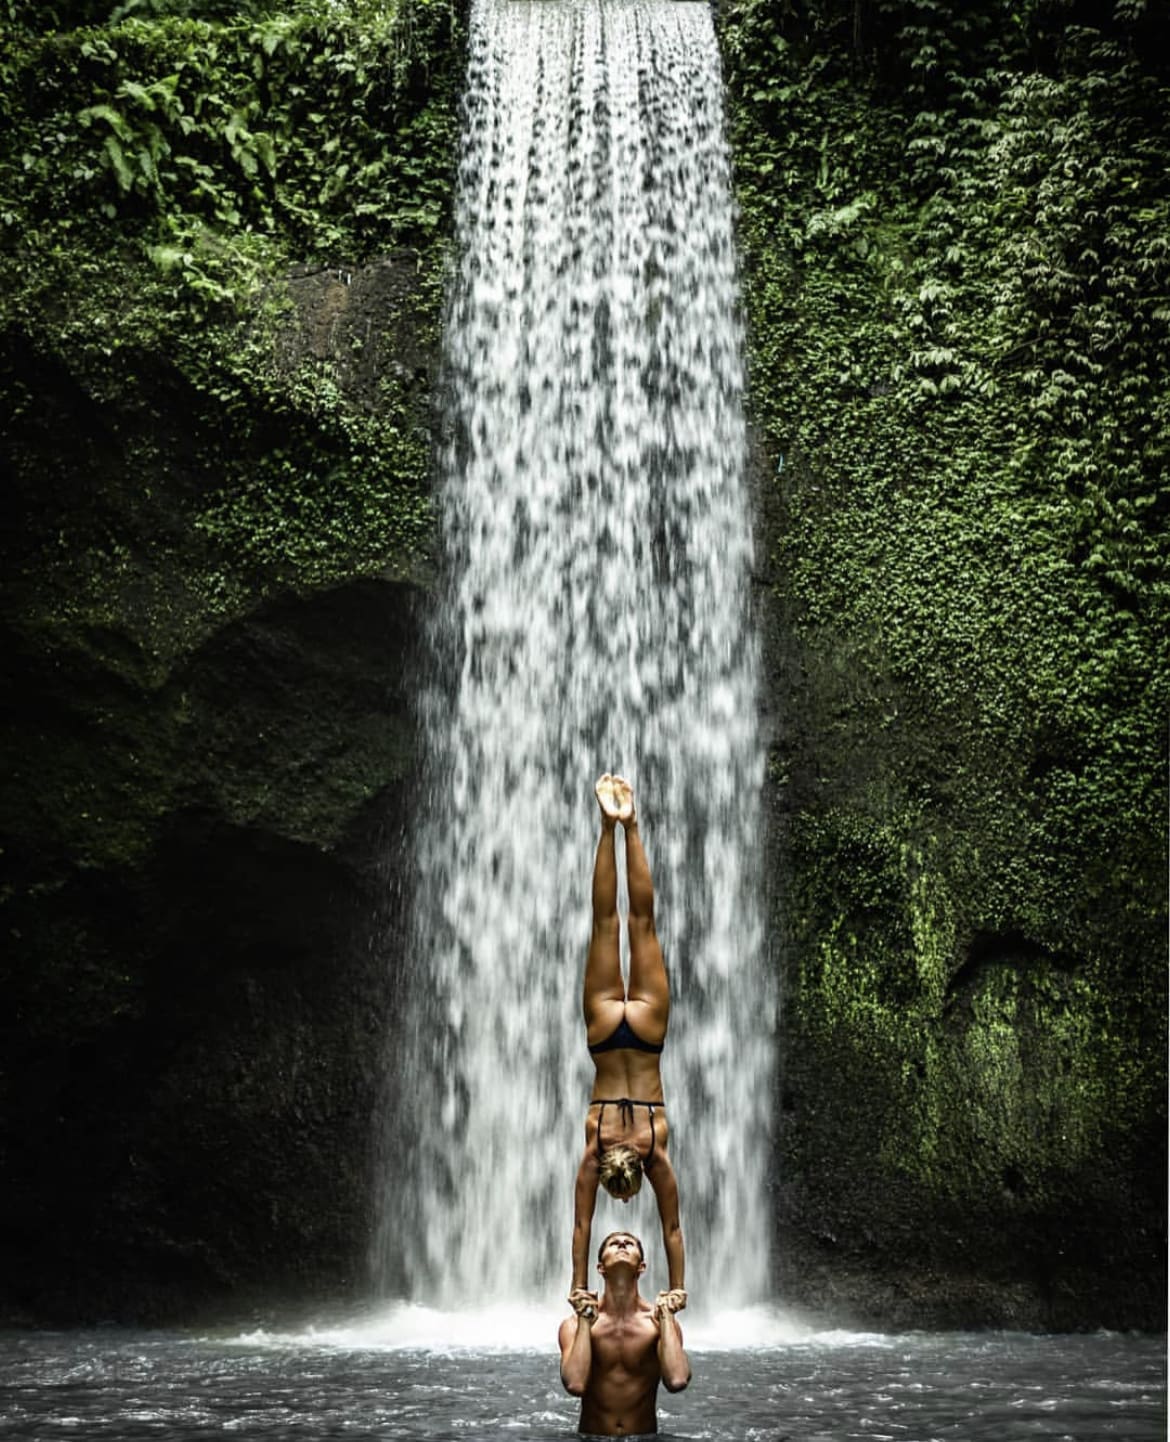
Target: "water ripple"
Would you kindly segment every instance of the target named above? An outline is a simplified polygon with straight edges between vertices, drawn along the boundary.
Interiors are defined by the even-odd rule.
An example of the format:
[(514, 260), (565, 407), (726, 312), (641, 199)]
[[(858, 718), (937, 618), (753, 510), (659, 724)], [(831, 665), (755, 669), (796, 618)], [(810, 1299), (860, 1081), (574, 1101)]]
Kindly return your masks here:
[[(229, 1338), (117, 1332), (0, 1336), (0, 1439), (7, 1442), (48, 1442), (81, 1436), (111, 1442), (150, 1438), (178, 1442), (222, 1436), (259, 1442), (474, 1438), (479, 1442), (508, 1438), (563, 1439), (576, 1429), (576, 1404), (559, 1389), (555, 1348), (516, 1352), (345, 1347), (339, 1326), (326, 1343), (311, 1328), (296, 1332), (263, 1329)], [(661, 1436), (722, 1442), (910, 1442), (1164, 1442), (1166, 1434), (1165, 1342), (1161, 1337), (1036, 1337), (1011, 1334), (953, 1334), (886, 1337), (807, 1333), (800, 1341), (762, 1349), (711, 1351), (694, 1356), (695, 1380), (685, 1393), (660, 1398)]]

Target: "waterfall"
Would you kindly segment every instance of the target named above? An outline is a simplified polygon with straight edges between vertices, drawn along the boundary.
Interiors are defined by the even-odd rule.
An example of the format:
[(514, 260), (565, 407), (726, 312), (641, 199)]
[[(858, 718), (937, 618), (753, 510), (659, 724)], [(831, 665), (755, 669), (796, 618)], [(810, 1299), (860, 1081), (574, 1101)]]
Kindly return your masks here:
[[(417, 862), (413, 953), (395, 1057), (398, 1099), (379, 1241), (386, 1287), (440, 1306), (563, 1296), (568, 1287), (573, 1188), (592, 1077), (580, 1009), (598, 818), (592, 783), (607, 769), (631, 777), (656, 888), (657, 921), (672, 985), (672, 1019), (662, 1069), (694, 1304), (744, 1305), (767, 1297), (773, 996), (763, 953), (761, 747), (757, 721), (757, 644), (750, 626), (751, 528), (745, 478), (742, 353), (719, 58), (708, 6), (671, 0), (475, 0), (457, 206), (457, 255), (446, 324), (447, 419), (441, 516), (447, 582), (431, 634), (431, 676), (423, 702), (426, 780), (410, 829)], [(644, 1292), (667, 1284), (654, 1194), (647, 1186), (628, 1208), (599, 1193), (593, 1248), (616, 1225), (639, 1231), (651, 1264)]]

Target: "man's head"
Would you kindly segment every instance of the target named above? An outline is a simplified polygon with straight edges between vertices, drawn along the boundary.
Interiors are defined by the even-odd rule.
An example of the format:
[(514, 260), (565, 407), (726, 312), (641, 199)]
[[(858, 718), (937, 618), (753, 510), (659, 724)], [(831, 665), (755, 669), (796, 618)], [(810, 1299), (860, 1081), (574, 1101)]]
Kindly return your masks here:
[(643, 1174), (642, 1162), (636, 1150), (629, 1145), (617, 1144), (606, 1149), (599, 1162), (599, 1181), (616, 1200), (628, 1201), (640, 1190)]
[(632, 1268), (636, 1276), (640, 1275), (645, 1269), (644, 1249), (640, 1239), (630, 1232), (617, 1231), (609, 1234), (602, 1241), (599, 1249), (597, 1263), (599, 1272), (605, 1277), (613, 1268), (627, 1267)]

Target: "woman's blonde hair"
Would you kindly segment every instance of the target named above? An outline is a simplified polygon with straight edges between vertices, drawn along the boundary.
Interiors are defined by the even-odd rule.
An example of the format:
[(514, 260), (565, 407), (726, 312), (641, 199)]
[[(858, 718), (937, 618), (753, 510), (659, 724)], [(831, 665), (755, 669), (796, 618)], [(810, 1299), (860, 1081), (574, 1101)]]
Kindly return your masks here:
[(642, 1183), (643, 1169), (639, 1154), (634, 1148), (626, 1144), (616, 1144), (606, 1149), (601, 1157), (599, 1165), (599, 1177), (602, 1184), (610, 1194), (616, 1198), (631, 1197), (639, 1191)]

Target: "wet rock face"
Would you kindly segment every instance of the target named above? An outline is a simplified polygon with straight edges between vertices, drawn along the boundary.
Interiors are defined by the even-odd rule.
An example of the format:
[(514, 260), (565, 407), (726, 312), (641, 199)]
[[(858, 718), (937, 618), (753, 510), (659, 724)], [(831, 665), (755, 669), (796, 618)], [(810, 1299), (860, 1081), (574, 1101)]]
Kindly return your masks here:
[(278, 351), (283, 364), (291, 369), (308, 357), (330, 363), (346, 396), (369, 411), (379, 407), (379, 386), (388, 380), (405, 387), (418, 386), (426, 393), (433, 356), (431, 347), (410, 328), (388, 327), (387, 319), (399, 317), (417, 303), (418, 257), (405, 249), (354, 270), (300, 267), (293, 270), (286, 286), (296, 312), (296, 324), (283, 331)]
[[(4, 1117), (6, 1149), (22, 1180), (5, 1206), (6, 1311), (49, 1320), (183, 1316), (204, 1301), (223, 1305), (242, 1293), (343, 1294), (361, 1278), (368, 1120), (376, 1091), (386, 988), (352, 935), (352, 917), (380, 901), (351, 858), (333, 858), (253, 829), (241, 830), (205, 814), (175, 818), (143, 873), (79, 881), (62, 889), (53, 940), (70, 947), (48, 959), (55, 971), (17, 987), (17, 1006), (44, 1017), (39, 1035), (6, 1037), (6, 1055), (20, 1079), (19, 1106)], [(80, 959), (89, 976), (115, 973), (121, 988), (115, 1008), (100, 994), (79, 1017), (74, 976)], [(46, 950), (33, 914), (26, 921), (29, 949)]]
[[(911, 712), (916, 702), (887, 677), (841, 676), (830, 654), (812, 654), (778, 623), (771, 633), (776, 770), (785, 780), (771, 789), (777, 857), (776, 939), (784, 986), (776, 1106), (776, 1255), (780, 1294), (826, 1320), (884, 1329), (981, 1326), (1060, 1331), (1102, 1326), (1159, 1329), (1163, 1324), (1166, 1145), (1158, 1062), (1165, 1001), (1157, 919), (1137, 920), (1124, 892), (1100, 898), (1091, 936), (1066, 923), (1063, 947), (1047, 944), (1019, 928), (989, 929), (986, 875), (1014, 858), (989, 830), (969, 830), (970, 801), (1001, 786), (1026, 756), (982, 756), (974, 743), (957, 748), (928, 713), (902, 734), (866, 728), (864, 718), (877, 707)], [(927, 765), (964, 771), (954, 806), (908, 820), (902, 779)]]
[[(5, 856), (25, 873), (4, 906), (10, 935), (3, 1133), (8, 1173), (18, 1184), (5, 1192), (6, 1304), (35, 1316), (180, 1315), (202, 1298), (248, 1289), (343, 1292), (361, 1280), (369, 1201), (369, 1120), (376, 1104), (393, 967), (401, 953), (388, 873), (395, 867), (399, 787), (413, 748), (404, 673), (412, 605), (402, 586), (365, 581), (321, 597), (277, 602), (210, 639), (158, 694), (134, 698), (133, 730), (157, 723), (177, 778), (174, 800), (136, 861), (83, 869), (62, 859), (48, 873), (7, 836)], [(105, 765), (101, 738), (84, 715), (40, 698), (56, 731), (73, 730), (93, 767)], [(326, 814), (331, 835), (312, 837)]]
[[(7, 491), (3, 730), (8, 767), (1, 804), (5, 1008), (0, 1019), (0, 1144), (6, 1183), (0, 1203), (0, 1316), (18, 1320), (167, 1319), (264, 1296), (344, 1295), (363, 1284), (371, 1202), (370, 1118), (377, 1105), (394, 972), (402, 953), (398, 871), (403, 789), (414, 765), (413, 654), (426, 594), (402, 576), (415, 562), (371, 545), (347, 578), (267, 574), (220, 605), (213, 576), (247, 568), (192, 527), (192, 513), (215, 480), (218, 455), (267, 445), (265, 416), (245, 414), (234, 432), (168, 357), (141, 357), (124, 384), (34, 336), (8, 336), (6, 358), (46, 400), (7, 434), (15, 484)], [(349, 414), (372, 413), (393, 365), (396, 406), (414, 421), (428, 397), (430, 349), (401, 318), (413, 265), (393, 256), (351, 276), (339, 295), (328, 277), (295, 277), (273, 374), (293, 380), (308, 364), (327, 369)], [(307, 463), (313, 463), (312, 421), (300, 419)], [(60, 554), (44, 565), (49, 537), (61, 534)]]
[[(258, 1298), (345, 1294), (361, 1281), (371, 1209), (370, 1127), (402, 958), (403, 813), (414, 764), (413, 655), (426, 593), (427, 478), (440, 266), (403, 249), (360, 267), (273, 274), (252, 327), (193, 324), (126, 232), (126, 257), (76, 281), (58, 261), (35, 278), (0, 330), (0, 989), (0, 1320), (173, 1319)], [(1124, 717), (1158, 710), (1152, 745), (1164, 763), (1164, 671), (1148, 669), (1154, 588), (1136, 593), (1131, 620), (1105, 588), (1095, 608), (1125, 645), (1078, 635), (1069, 558), (1096, 543), (1093, 518), (1061, 532), (1045, 508), (1062, 500), (1048, 470), (1098, 434), (1082, 421), (1019, 432), (1037, 398), (1004, 384), (1002, 410), (903, 366), (922, 340), (896, 327), (891, 296), (927, 323), (918, 292), (952, 264), (918, 228), (947, 173), (961, 192), (952, 218), (978, 217), (976, 152), (915, 190), (903, 167), (915, 116), (882, 111), (857, 83), (852, 33), (822, 83), (805, 47), (773, 43), (799, 7), (719, 7), (732, 23), (764, 27), (728, 53), (729, 119), (737, 131), (758, 463), (760, 611), (767, 627), (773, 953), (785, 991), (774, 1116), (776, 1248), (781, 1296), (832, 1318), (883, 1326), (1165, 1326), (1165, 788)], [(1003, 307), (978, 277), (1004, 212), (998, 140), (990, 136), (987, 228), (971, 232), (951, 306), (970, 305), (963, 356), (998, 355), (1049, 380), (1064, 367), (1063, 301), (1040, 316), (1051, 364), (1012, 333), (990, 348), (982, 326)], [(1116, 324), (1140, 322), (1143, 280), (1100, 279), (1094, 241), (1083, 253), (1086, 295), (1122, 296)], [(1156, 413), (1164, 365), (1152, 356), (1142, 390), (1085, 385), (1106, 411)], [(1012, 513), (1000, 510), (1003, 442), (1036, 458)], [(1124, 193), (1053, 213), (1140, 215), (1128, 163), (1110, 164)], [(1125, 80), (1091, 77), (1112, 156)], [(1077, 680), (1084, 704), (1033, 715), (1036, 688)], [(982, 617), (994, 645), (966, 645), (963, 622)], [(928, 107), (942, 146), (961, 131)], [(1021, 270), (1009, 247), (1000, 257), (1004, 286)], [(895, 405), (895, 370), (920, 398)], [(950, 573), (955, 593), (918, 585)], [(939, 646), (955, 665), (921, 668)], [(1046, 166), (1020, 185), (1058, 183)], [(1063, 505), (1084, 489), (1070, 470)]]
[[(1093, 221), (1083, 182), (1106, 155), (1127, 157), (1106, 181), (1114, 201), (1166, 116), (1142, 19), (1076, 53), (1037, 13), (1008, 35), (987, 6), (964, 6), (930, 35), (931, 60), (950, 42), (956, 62), (919, 84), (919, 31), (817, 3), (792, 7), (720, 6), (727, 116), (735, 156), (751, 413), (759, 441), (760, 587), (768, 620), (769, 789), (775, 842), (774, 954), (784, 977), (777, 1117), (777, 1254), (783, 1296), (869, 1325), (1164, 1326), (1166, 1077), (1166, 711), (1170, 618), (1158, 583), (1166, 558), (1161, 471), (1146, 446), (1166, 447), (1156, 344), (1134, 318), (1156, 304), (1138, 231), (1105, 257), (1068, 245), (1070, 284), (1096, 296), (1129, 291), (1136, 299), (1114, 313), (1120, 342), (1079, 392), (1076, 419), (1029, 398), (1076, 350), (1086, 313), (1054, 301), (1055, 273), (1030, 271), (1024, 258), (1057, 185), (1073, 233), (1087, 240)], [(1108, 495), (1152, 522), (1131, 532), (1150, 569), (1102, 574), (1114, 523), (1083, 505), (1083, 463)], [(1037, 170), (1055, 123), (1026, 99), (1043, 88), (1085, 137), (1082, 173)], [(1011, 169), (1019, 208), (1004, 208), (1004, 120), (1018, 104)], [(1151, 173), (1150, 206), (1167, 204)], [(955, 134), (981, 135), (957, 154)]]

